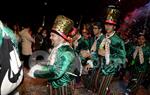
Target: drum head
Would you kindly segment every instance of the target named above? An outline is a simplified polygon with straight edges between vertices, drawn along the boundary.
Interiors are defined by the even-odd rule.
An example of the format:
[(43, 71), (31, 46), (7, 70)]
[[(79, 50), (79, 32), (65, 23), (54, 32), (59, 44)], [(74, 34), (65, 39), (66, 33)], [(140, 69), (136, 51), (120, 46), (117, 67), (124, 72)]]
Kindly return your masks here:
[(45, 51), (41, 50), (40, 50), (33, 52), (34, 53), (30, 56), (29, 60), (29, 64), (30, 70), (34, 65), (38, 64), (42, 65), (46, 65), (48, 63), (48, 59), (49, 53)]

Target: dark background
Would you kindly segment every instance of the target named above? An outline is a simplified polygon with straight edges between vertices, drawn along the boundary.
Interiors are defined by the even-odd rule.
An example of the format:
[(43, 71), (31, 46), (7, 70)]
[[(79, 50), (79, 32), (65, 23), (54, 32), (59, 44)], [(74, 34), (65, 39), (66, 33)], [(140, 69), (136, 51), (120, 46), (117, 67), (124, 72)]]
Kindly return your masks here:
[(82, 18), (83, 21), (89, 21), (93, 19), (98, 20), (103, 19), (106, 7), (111, 4), (116, 4), (118, 5), (121, 12), (121, 16), (120, 19), (122, 20), (127, 13), (132, 11), (136, 8), (138, 8), (146, 4), (150, 0), (121, 0), (119, 3), (118, 0), (21, 0), (17, 1), (13, 0), (9, 1), (6, 0), (0, 3), (1, 14), (0, 19), (5, 22), (14, 23), (18, 23), (18, 22), (22, 24), (29, 23), (33, 25), (38, 24), (42, 24), (43, 16), (46, 16), (46, 22), (44, 23), (48, 23), (51, 24), (57, 15), (61, 14), (69, 17), (75, 21), (76, 23)]

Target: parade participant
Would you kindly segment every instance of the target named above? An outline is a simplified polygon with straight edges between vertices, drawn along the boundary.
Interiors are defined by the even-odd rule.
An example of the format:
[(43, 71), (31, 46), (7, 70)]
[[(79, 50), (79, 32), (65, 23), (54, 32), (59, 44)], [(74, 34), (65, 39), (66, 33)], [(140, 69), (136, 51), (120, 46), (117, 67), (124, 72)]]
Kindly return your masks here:
[(22, 66), (23, 67), (19, 58), (18, 49), (18, 45), (17, 40), (14, 33), (13, 32), (10, 28), (6, 26), (0, 21), (0, 95), (6, 95), (10, 94), (10, 93), (14, 95), (14, 92), (16, 95), (16, 91), (15, 89), (19, 86), (22, 81), (23, 77), (23, 70)]
[(150, 59), (150, 54), (149, 49), (150, 51), (150, 46), (148, 42), (146, 40), (144, 33), (139, 33), (137, 36), (137, 43), (136, 45), (132, 45), (132, 47), (128, 50), (130, 50), (129, 53), (130, 56), (127, 57), (128, 61), (130, 64), (130, 68), (131, 78), (127, 88), (128, 93), (129, 91), (128, 95), (129, 93), (133, 94), (133, 92), (137, 92), (136, 91), (141, 84), (142, 86), (142, 81), (143, 83), (146, 79), (146, 74), (149, 74), (149, 69), (148, 71), (149, 67)]
[(107, 95), (109, 91), (109, 86), (112, 80), (114, 75), (115, 75), (117, 71), (119, 66), (121, 66), (121, 64), (125, 64), (125, 60), (126, 56), (125, 48), (123, 40), (118, 36), (115, 30), (116, 30), (117, 21), (119, 14), (119, 10), (113, 5), (109, 5), (111, 6), (108, 6), (107, 14), (104, 27), (105, 27), (106, 34), (101, 36), (100, 41), (100, 43), (98, 53), (100, 56), (100, 77), (101, 75), (99, 82), (100, 80), (100, 83), (98, 91), (98, 95)]
[[(47, 79), (50, 84), (50, 95), (70, 95), (71, 93), (68, 88), (67, 85), (69, 85), (72, 80), (74, 80), (74, 79), (77, 75), (74, 74), (73, 69), (73, 64), (75, 59), (75, 55), (74, 51), (69, 42), (71, 42), (71, 37), (68, 37), (69, 33), (71, 33), (73, 30), (74, 24), (72, 20), (62, 15), (58, 15), (60, 16), (57, 16), (54, 22), (50, 35), (51, 42), (54, 48), (52, 50), (48, 58), (48, 61), (46, 65), (39, 65), (39, 64), (32, 67), (29, 73), (29, 75), (34, 77), (37, 78), (42, 78)], [(69, 90), (66, 90), (67, 89)]]
[[(94, 22), (93, 25), (93, 30), (94, 38), (94, 42), (92, 46), (90, 52), (91, 50), (91, 59), (90, 59), (93, 63), (93, 68), (92, 75), (93, 78), (91, 80), (91, 86), (90, 86), (95, 93), (96, 90), (98, 85), (97, 84), (99, 83), (96, 83), (100, 81), (98, 80), (99, 74), (99, 70), (101, 69), (98, 69), (100, 64), (99, 61), (98, 51), (99, 47), (100, 41), (99, 41), (103, 34), (102, 31), (103, 33), (103, 26), (102, 22)], [(90, 65), (87, 65), (88, 68), (92, 68)]]
[(92, 63), (90, 59), (91, 57), (90, 50), (93, 43), (93, 39), (91, 29), (90, 30), (91, 26), (90, 23), (84, 23), (81, 28), (81, 36), (77, 36), (79, 37), (76, 41), (75, 47), (76, 46), (75, 50), (76, 50), (80, 57), (81, 63), (83, 67), (81, 78), (80, 85), (79, 87), (83, 87), (84, 84), (84, 87), (88, 89), (90, 85), (89, 86), (89, 81), (91, 80), (88, 70), (89, 72), (88, 68), (86, 68), (88, 64), (91, 64), (89, 63), (93, 64), (93, 61)]
[(89, 51), (90, 51), (90, 55), (89, 53), (90, 58), (89, 58), (87, 63), (90, 61), (92, 64), (86, 64), (85, 68), (88, 70), (90, 69), (88, 68), (92, 68), (96, 67), (98, 62), (96, 62), (100, 59), (98, 59), (98, 55), (97, 51), (98, 53), (99, 42), (100, 41), (98, 41), (103, 34), (102, 31), (102, 24), (100, 22), (96, 22), (94, 23), (93, 24), (93, 29), (94, 39), (91, 38), (90, 40), (94, 40), (92, 43), (91, 47)]

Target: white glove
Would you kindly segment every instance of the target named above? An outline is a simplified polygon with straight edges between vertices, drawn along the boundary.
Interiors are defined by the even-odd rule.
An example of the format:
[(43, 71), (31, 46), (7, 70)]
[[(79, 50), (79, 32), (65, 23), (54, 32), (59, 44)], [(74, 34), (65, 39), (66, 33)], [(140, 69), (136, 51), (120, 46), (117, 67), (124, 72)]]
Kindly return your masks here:
[(34, 72), (37, 70), (42, 70), (42, 66), (38, 64), (34, 66), (33, 66), (28, 73), (29, 76), (33, 78), (36, 78), (34, 76)]

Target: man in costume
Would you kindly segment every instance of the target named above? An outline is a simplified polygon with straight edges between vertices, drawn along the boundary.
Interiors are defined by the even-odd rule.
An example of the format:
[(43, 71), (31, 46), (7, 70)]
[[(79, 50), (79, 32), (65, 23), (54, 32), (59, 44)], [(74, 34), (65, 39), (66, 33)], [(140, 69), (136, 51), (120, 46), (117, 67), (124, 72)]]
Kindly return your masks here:
[[(92, 29), (93, 27), (94, 41), (94, 42), (92, 46), (90, 52), (91, 50), (91, 59), (90, 59), (93, 63), (92, 75), (91, 84), (90, 86), (94, 92), (95, 92), (97, 88), (97, 84), (99, 84), (96, 82), (99, 82), (98, 78), (99, 74), (99, 70), (101, 69), (98, 69), (100, 64), (99, 61), (99, 57), (98, 52), (100, 41), (99, 41), (103, 34), (102, 31), (103, 33), (103, 24), (100, 22), (94, 22), (93, 25)], [(92, 68), (89, 63), (87, 66), (88, 68)]]
[(48, 79), (48, 81), (50, 84), (50, 95), (71, 95), (70, 91), (68, 91), (70, 87), (68, 89), (68, 86), (73, 79), (78, 75), (74, 74), (74, 69), (73, 69), (75, 58), (75, 53), (69, 42), (71, 42), (71, 37), (68, 35), (72, 34), (73, 31), (74, 33), (74, 24), (72, 20), (62, 15), (58, 15), (60, 16), (57, 16), (54, 22), (50, 35), (50, 37), (52, 44), (54, 47), (51, 52), (48, 58), (48, 60), (47, 64), (43, 65), (39, 65), (39, 64), (32, 67), (29, 73), (29, 75), (30, 75), (37, 78), (41, 78)]
[(129, 83), (127, 89), (127, 93), (128, 93), (127, 95), (130, 93), (132, 94), (137, 91), (138, 87), (143, 84), (145, 80), (146, 82), (146, 75), (147, 77), (150, 72), (149, 71), (150, 64), (149, 66), (150, 62), (150, 45), (146, 40), (144, 33), (139, 33), (137, 37), (137, 44), (135, 45), (131, 45), (133, 46), (129, 49), (130, 51), (128, 52), (130, 56), (127, 57), (128, 61), (129, 61), (130, 65), (129, 69), (131, 74), (132, 75)]
[(99, 82), (100, 80), (100, 83), (98, 91), (98, 95), (107, 95), (109, 91), (109, 86), (113, 78), (113, 77), (116, 73), (119, 67), (123, 64), (125, 64), (125, 60), (126, 56), (125, 48), (123, 40), (118, 36), (115, 30), (116, 29), (117, 21), (117, 20), (119, 16), (119, 11), (114, 5), (110, 5), (107, 10), (107, 14), (104, 27), (105, 27), (106, 34), (101, 37), (99, 41), (100, 41), (100, 43), (98, 53), (100, 56), (100, 77), (101, 75)]
[(0, 95), (7, 95), (11, 93), (13, 94), (17, 94), (16, 91), (14, 91), (20, 84), (23, 78), (23, 70), (22, 66), (23, 67), (19, 58), (18, 51), (18, 45), (17, 40), (15, 36), (15, 35), (11, 29), (6, 26), (4, 26), (4, 25), (0, 20)]

